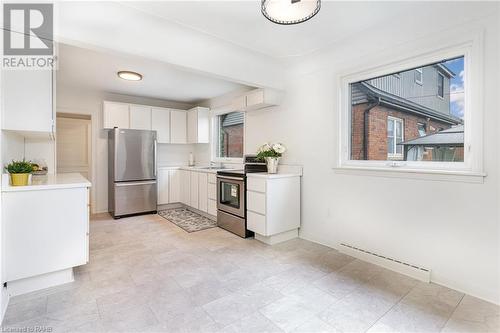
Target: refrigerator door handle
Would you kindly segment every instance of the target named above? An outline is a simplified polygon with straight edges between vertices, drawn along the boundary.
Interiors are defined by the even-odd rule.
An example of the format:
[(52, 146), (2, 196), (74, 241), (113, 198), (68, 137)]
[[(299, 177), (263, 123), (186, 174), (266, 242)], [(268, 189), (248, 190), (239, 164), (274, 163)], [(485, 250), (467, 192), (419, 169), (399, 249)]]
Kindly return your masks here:
[(134, 182), (129, 182), (115, 183), (115, 186), (118, 187), (136, 186), (143, 185), (151, 185), (156, 184), (156, 181), (138, 181)]
[(157, 176), (157, 141), (155, 138), (154, 143), (154, 167), (153, 165), (154, 171), (154, 176)]

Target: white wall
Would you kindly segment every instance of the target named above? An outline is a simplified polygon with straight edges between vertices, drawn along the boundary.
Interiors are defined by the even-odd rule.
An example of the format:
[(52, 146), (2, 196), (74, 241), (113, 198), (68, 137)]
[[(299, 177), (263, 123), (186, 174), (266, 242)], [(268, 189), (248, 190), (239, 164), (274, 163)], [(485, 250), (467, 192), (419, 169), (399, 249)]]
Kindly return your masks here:
[[(302, 186), (302, 218), (301, 237), (337, 248), (342, 241), (381, 254), (432, 269), (432, 281), (496, 303), (500, 303), (499, 244), (499, 134), (498, 100), (499, 54), (498, 4), (477, 5), (465, 4), (461, 7), (455, 4), (450, 9), (450, 16), (444, 20), (441, 16), (418, 17), (420, 23), (400, 21), (376, 28), (362, 36), (355, 36), (330, 49), (302, 59), (289, 69), (285, 100), (281, 106), (247, 113), (246, 152), (252, 152), (265, 141), (281, 141), (289, 148), (282, 163), (301, 164), (305, 167)], [(484, 110), (484, 168), (488, 175), (483, 184), (377, 177), (364, 174), (347, 175), (334, 172), (332, 168), (337, 163), (338, 76), (365, 66), (377, 65), (406, 58), (441, 45), (441, 41), (458, 40), (484, 30), (484, 63), (485, 67)], [(470, 22), (458, 22), (465, 17), (474, 17)]]
[[(187, 104), (133, 96), (121, 95), (96, 91), (84, 90), (78, 87), (70, 87), (58, 81), (57, 88), (57, 112), (83, 114), (92, 116), (92, 178), (92, 213), (106, 212), (108, 208), (108, 189), (107, 181), (108, 177), (107, 160), (107, 132), (102, 129), (102, 101), (105, 100), (149, 105), (161, 107), (167, 107), (181, 109), (188, 109), (193, 106)], [(189, 153), (195, 149), (190, 145), (167, 145), (161, 144), (158, 148), (158, 163), (171, 165), (187, 164)]]

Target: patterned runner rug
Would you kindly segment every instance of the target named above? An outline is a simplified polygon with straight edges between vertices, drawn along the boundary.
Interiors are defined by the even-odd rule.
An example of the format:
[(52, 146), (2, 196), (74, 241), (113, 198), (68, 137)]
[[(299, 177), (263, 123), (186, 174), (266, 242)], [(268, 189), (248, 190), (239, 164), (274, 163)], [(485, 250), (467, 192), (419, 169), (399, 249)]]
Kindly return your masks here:
[(178, 208), (174, 209), (171, 209), (159, 211), (158, 215), (173, 223), (189, 233), (203, 230), (211, 228), (217, 227), (217, 222), (195, 213), (184, 208)]

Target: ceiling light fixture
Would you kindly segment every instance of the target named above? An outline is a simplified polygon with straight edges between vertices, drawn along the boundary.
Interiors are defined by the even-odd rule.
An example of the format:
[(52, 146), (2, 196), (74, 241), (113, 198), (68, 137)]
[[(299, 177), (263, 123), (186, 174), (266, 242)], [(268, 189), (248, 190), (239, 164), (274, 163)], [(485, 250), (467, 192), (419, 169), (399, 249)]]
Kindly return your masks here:
[(275, 23), (285, 25), (290, 25), (304, 22), (315, 16), (319, 11), (321, 7), (321, 0), (262, 0), (261, 7), (262, 14), (269, 20)]
[(122, 79), (132, 81), (138, 81), (142, 80), (143, 76), (140, 74), (136, 72), (130, 71), (120, 71), (116, 74)]

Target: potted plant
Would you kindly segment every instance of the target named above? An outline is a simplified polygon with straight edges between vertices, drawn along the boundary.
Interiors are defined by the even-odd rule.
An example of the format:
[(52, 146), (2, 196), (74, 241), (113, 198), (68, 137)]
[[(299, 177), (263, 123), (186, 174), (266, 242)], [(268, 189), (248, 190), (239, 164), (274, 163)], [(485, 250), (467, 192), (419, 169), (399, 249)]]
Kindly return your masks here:
[(28, 185), (29, 177), (33, 170), (33, 167), (31, 163), (24, 160), (22, 161), (13, 161), (8, 164), (5, 168), (10, 175), (11, 185), (14, 186), (23, 186)]
[(277, 173), (279, 161), (283, 154), (286, 150), (286, 148), (283, 144), (279, 143), (270, 144), (268, 143), (263, 144), (258, 150), (257, 155), (258, 160), (264, 160), (266, 161), (268, 173)]

